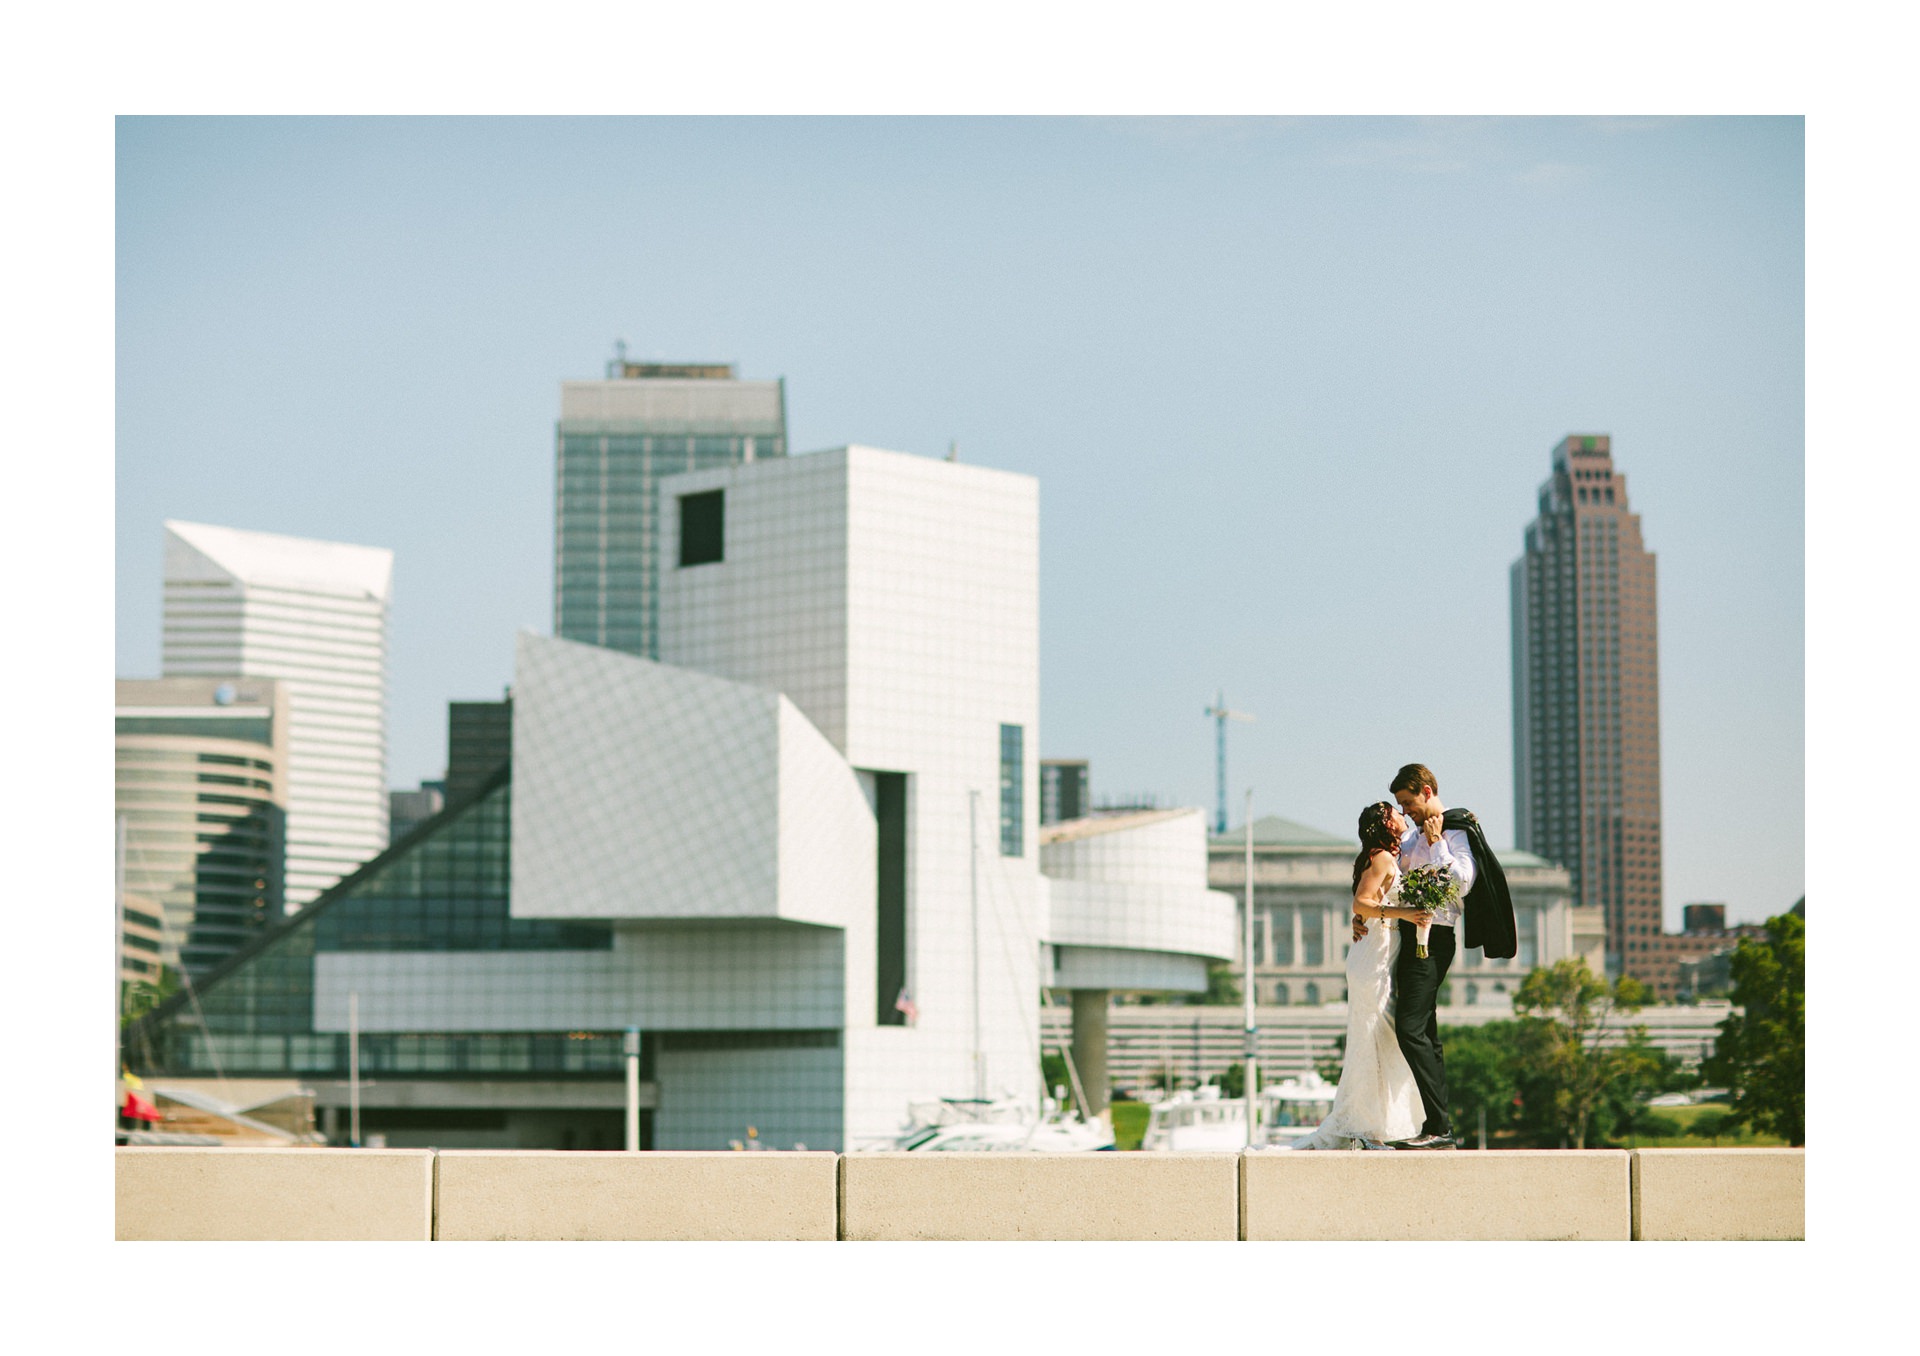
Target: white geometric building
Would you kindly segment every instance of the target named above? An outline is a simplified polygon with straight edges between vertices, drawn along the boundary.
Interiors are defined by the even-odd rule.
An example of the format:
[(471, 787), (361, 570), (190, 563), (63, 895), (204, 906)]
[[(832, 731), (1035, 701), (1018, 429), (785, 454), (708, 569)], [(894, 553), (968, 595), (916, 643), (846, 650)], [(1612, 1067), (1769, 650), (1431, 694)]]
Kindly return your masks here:
[[(587, 1026), (626, 1022), (656, 1030), (790, 1032), (811, 1043), (663, 1048), (657, 1068), (656, 1147), (710, 1147), (755, 1121), (769, 1140), (855, 1147), (897, 1134), (908, 1103), (948, 1096), (1012, 1096), (1037, 1109), (1040, 990), (1091, 967), (1129, 965), (1146, 987), (1205, 988), (1205, 958), (1231, 954), (1232, 900), (1206, 891), (1204, 821), (1167, 815), (1136, 893), (1090, 864), (1057, 936), (1040, 861), (1037, 790), (1038, 483), (1003, 471), (856, 447), (674, 476), (662, 482), (660, 662), (523, 635), (515, 675), (511, 914), (517, 918), (612, 920), (614, 951), (597, 959), (624, 1009), (562, 1014)], [(722, 531), (689, 561), (680, 529), (693, 513), (709, 532), (717, 510)]]
[(162, 676), (269, 677), (283, 679), (288, 696), (286, 906), (291, 913), (387, 847), (386, 724), (387, 628), (393, 557), (389, 550), (168, 520), (165, 529)]
[(1206, 991), (1208, 961), (1234, 955), (1236, 904), (1231, 896), (1207, 888), (1208, 836), (1204, 812), (1192, 807), (1082, 818), (1050, 825), (1042, 831), (1042, 866), (1050, 885), (1051, 987), (1071, 992), (1073, 1053), (1085, 1095), (1093, 1110), (1104, 1110), (1108, 1099), (1109, 1000), (1113, 991)]

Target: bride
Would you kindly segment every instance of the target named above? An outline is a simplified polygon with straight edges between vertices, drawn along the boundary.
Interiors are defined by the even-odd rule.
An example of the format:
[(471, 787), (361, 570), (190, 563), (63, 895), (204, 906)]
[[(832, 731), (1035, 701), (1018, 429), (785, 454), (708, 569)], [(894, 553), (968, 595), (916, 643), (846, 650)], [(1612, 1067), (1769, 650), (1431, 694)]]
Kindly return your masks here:
[[(1331, 1112), (1312, 1133), (1290, 1144), (1292, 1149), (1385, 1149), (1391, 1141), (1417, 1136), (1423, 1123), (1423, 1106), (1414, 1078), (1396, 1039), (1391, 1010), (1391, 980), (1401, 930), (1388, 926), (1370, 926), (1347, 955), (1349, 1017), (1342, 1072)], [(1354, 865), (1353, 912), (1362, 919), (1430, 922), (1432, 914), (1390, 904), (1399, 880), (1397, 852), (1408, 823), (1394, 803), (1378, 802), (1366, 807), (1359, 816), (1360, 851)]]

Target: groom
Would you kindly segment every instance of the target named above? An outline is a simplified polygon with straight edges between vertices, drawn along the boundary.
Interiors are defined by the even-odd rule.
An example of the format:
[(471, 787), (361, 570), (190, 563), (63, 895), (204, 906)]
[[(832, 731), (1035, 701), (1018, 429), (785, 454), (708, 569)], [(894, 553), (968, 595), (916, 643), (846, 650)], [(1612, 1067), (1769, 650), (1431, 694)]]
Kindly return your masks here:
[(1399, 863), (1403, 872), (1426, 865), (1447, 864), (1460, 887), (1460, 897), (1433, 916), (1426, 957), (1419, 956), (1414, 923), (1400, 921), (1401, 944), (1394, 974), (1396, 1035), (1423, 1102), (1424, 1120), (1419, 1135), (1393, 1144), (1396, 1149), (1451, 1149), (1458, 1146), (1451, 1132), (1448, 1095), (1436, 1010), (1438, 992), (1456, 952), (1456, 926), (1464, 922), (1464, 945), (1482, 947), (1489, 958), (1512, 957), (1517, 951), (1515, 919), (1504, 873), (1471, 811), (1446, 809), (1438, 799), (1435, 775), (1422, 764), (1403, 765), (1390, 783), (1390, 791), (1412, 826), (1401, 842)]

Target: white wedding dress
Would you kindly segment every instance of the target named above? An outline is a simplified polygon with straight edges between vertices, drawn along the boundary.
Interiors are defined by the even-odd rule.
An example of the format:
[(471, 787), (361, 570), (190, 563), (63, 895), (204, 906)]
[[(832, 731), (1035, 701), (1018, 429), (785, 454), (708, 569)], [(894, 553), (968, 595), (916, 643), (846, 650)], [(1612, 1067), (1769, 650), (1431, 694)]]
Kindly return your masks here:
[[(1351, 947), (1347, 959), (1349, 1016), (1343, 1065), (1333, 1106), (1325, 1120), (1310, 1134), (1286, 1146), (1296, 1150), (1376, 1147), (1419, 1134), (1424, 1117), (1423, 1103), (1409, 1066), (1397, 1043), (1391, 1004), (1392, 969), (1401, 943), (1398, 925), (1389, 919), (1367, 919), (1368, 933)], [(1396, 904), (1399, 879), (1397, 868), (1382, 899)]]

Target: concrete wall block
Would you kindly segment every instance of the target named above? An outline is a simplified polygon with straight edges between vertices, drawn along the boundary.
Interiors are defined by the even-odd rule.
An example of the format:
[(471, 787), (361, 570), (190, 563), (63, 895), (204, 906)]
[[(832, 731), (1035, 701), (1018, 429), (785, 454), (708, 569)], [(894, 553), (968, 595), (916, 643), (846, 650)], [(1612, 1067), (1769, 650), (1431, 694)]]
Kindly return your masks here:
[(661, 1151), (637, 1154), (618, 1152), (472, 1150), (440, 1152), (436, 1238), (445, 1240), (833, 1240), (836, 1236), (836, 1155), (830, 1152)]
[(1805, 1238), (1805, 1148), (1651, 1148), (1634, 1150), (1633, 1197), (1634, 1238), (1652, 1240), (1800, 1240)]
[(1632, 1223), (1630, 1155), (1624, 1150), (1501, 1150), (1409, 1153), (1330, 1151), (1249, 1153), (1241, 1157), (1244, 1238), (1251, 1240), (1628, 1240)]
[(122, 1240), (427, 1240), (432, 1236), (433, 1153), (429, 1150), (209, 1147), (117, 1147), (115, 1151), (115, 1237)]
[(1238, 1233), (1237, 1157), (1226, 1153), (1143, 1154), (879, 1153), (848, 1154), (842, 1158), (842, 1238), (856, 1240), (1234, 1240)]

